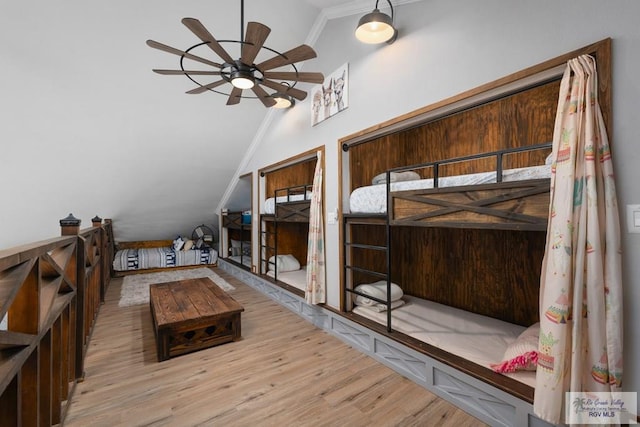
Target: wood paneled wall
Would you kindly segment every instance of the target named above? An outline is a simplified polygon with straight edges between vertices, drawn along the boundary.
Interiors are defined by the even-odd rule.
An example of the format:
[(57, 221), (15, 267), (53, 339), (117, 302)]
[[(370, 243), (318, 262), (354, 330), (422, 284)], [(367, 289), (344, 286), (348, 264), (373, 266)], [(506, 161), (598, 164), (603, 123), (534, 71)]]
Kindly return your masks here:
[[(438, 119), (423, 125), (378, 138), (350, 148), (350, 173), (352, 189), (369, 185), (374, 177), (387, 169), (511, 148), (548, 143), (552, 141), (559, 87), (559, 79), (552, 82)], [(443, 167), (440, 172), (441, 176), (495, 170), (495, 159), (484, 159), (480, 161), (458, 163)], [(505, 168), (542, 164), (551, 150), (539, 150), (531, 153), (508, 156), (505, 160)], [(430, 177), (430, 170), (419, 171), (424, 178)]]
[[(301, 266), (306, 266), (308, 242), (307, 238), (309, 230), (309, 223), (295, 222), (279, 222), (277, 225), (277, 251), (279, 255), (292, 254), (299, 262)], [(265, 221), (265, 228), (267, 232), (267, 245), (272, 248), (275, 247), (275, 232), (276, 223), (272, 221)], [(269, 249), (265, 258), (267, 260), (274, 255), (273, 249)]]
[[(273, 197), (275, 190), (295, 186), (310, 184), (312, 184), (314, 175), (317, 158), (312, 158), (312, 159), (273, 171), (268, 173), (265, 178), (265, 186), (267, 197)], [(285, 194), (279, 194), (280, 196)]]

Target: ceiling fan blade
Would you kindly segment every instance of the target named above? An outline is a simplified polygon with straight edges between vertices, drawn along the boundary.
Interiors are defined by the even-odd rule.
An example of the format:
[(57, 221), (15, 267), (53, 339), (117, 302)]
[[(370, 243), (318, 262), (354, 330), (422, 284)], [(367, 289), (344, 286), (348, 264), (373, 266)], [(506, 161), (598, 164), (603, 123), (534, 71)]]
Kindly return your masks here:
[(220, 80), (191, 90), (190, 90), (185, 93), (190, 94), (198, 94), (203, 93), (209, 90), (221, 85), (225, 83), (227, 83), (227, 81), (223, 79)]
[(221, 68), (221, 64), (216, 63), (192, 54), (186, 52), (152, 40), (147, 40), (147, 45), (153, 48), (160, 50), (180, 56), (183, 56), (192, 60), (208, 65), (218, 68)]
[(289, 80), (303, 82), (322, 84), (324, 81), (324, 77), (322, 73), (314, 72), (265, 72), (264, 75), (265, 78), (279, 80)]
[(275, 56), (257, 65), (256, 67), (263, 72), (272, 69), (302, 61), (314, 58), (317, 56), (315, 51), (309, 45), (301, 45), (280, 55)]
[(226, 105), (234, 105), (239, 103), (241, 98), (242, 90), (242, 89), (235, 87), (233, 87), (233, 89), (230, 94), (227, 102)]
[(248, 22), (247, 29), (245, 38), (245, 42), (242, 46), (241, 59), (241, 63), (251, 66), (257, 55), (267, 38), (272, 29), (258, 22)]
[(276, 104), (276, 102), (263, 88), (256, 84), (251, 88), (252, 90), (255, 94), (262, 102), (265, 106), (266, 107), (270, 107)]
[(221, 75), (220, 71), (210, 71), (188, 70), (173, 70), (157, 69), (153, 69), (152, 71), (159, 74), (164, 75), (183, 75), (187, 74), (192, 75)]
[(307, 97), (307, 92), (300, 90), (296, 88), (292, 88), (284, 84), (282, 84), (269, 80), (265, 79), (259, 83), (270, 88), (276, 90), (274, 91), (285, 93), (290, 95), (297, 100), (302, 101)]
[(183, 18), (182, 23), (213, 50), (217, 55), (227, 63), (232, 63), (235, 61), (203, 25), (200, 21), (194, 18)]

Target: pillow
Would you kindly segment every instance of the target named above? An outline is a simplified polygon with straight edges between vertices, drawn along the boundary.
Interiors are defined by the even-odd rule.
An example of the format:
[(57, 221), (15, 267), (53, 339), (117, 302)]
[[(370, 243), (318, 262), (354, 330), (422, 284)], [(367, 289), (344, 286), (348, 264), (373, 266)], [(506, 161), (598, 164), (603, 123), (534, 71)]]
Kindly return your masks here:
[(269, 258), (269, 268), (273, 270), (273, 266), (275, 263), (275, 270), (279, 273), (290, 271), (295, 271), (301, 268), (299, 261), (291, 254), (287, 254), (283, 255), (277, 255), (277, 257), (273, 256)]
[[(402, 172), (391, 172), (390, 175), (391, 182), (409, 181), (413, 180), (417, 180), (421, 179), (420, 175), (414, 171), (406, 171)], [(372, 185), (382, 184), (386, 184), (386, 172), (378, 175), (374, 177), (372, 181)]]
[[(385, 301), (387, 300), (387, 282), (383, 280), (369, 284), (363, 284), (359, 285), (354, 289), (357, 291), (380, 300)], [(402, 289), (396, 283), (391, 283), (391, 302), (396, 301), (401, 299), (403, 295)], [(355, 301), (356, 305), (373, 306), (379, 302), (357, 294)]]
[(509, 345), (505, 351), (502, 363), (489, 365), (495, 372), (504, 373), (515, 372), (519, 370), (530, 371), (536, 371), (538, 356), (538, 345), (540, 329), (540, 324), (536, 323), (528, 328), (519, 335), (514, 342)]
[(231, 239), (231, 247), (234, 248), (239, 248), (241, 245), (241, 241), (237, 240), (235, 240)]
[[(380, 303), (376, 303), (372, 305), (361, 305), (365, 308), (378, 313), (383, 312), (387, 310), (387, 305), (385, 304)], [(394, 301), (391, 302), (391, 308), (392, 310), (397, 308), (401, 306), (405, 303), (405, 301), (401, 299)], [(359, 305), (357, 302), (356, 300), (356, 304)]]
[(173, 247), (175, 251), (179, 251), (181, 250), (185, 243), (181, 236), (178, 236), (173, 242)]
[(195, 244), (193, 240), (189, 239), (188, 239), (184, 242), (184, 246), (182, 249), (183, 251), (187, 251), (193, 249)]

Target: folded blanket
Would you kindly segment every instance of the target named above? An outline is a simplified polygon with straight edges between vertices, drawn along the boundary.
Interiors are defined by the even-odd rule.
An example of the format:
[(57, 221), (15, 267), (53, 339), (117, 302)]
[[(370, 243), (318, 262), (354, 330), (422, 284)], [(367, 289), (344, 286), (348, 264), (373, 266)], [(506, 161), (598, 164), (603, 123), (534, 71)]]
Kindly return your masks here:
[[(369, 284), (362, 284), (356, 287), (355, 291), (365, 294), (383, 301), (387, 300), (387, 281), (379, 281)], [(401, 299), (403, 295), (402, 289), (396, 283), (391, 283), (391, 302), (396, 301)], [(378, 304), (378, 302), (369, 298), (359, 295), (358, 295), (355, 300), (356, 305), (371, 306)]]
[[(275, 270), (279, 273), (299, 270), (301, 267), (299, 262), (293, 255), (289, 254), (283, 255), (277, 255), (277, 257), (273, 256), (269, 258), (269, 270)], [(273, 267), (275, 263), (275, 268)]]
[[(387, 304), (377, 303), (373, 305), (363, 305), (362, 307), (369, 310), (379, 313), (387, 310)], [(391, 302), (391, 310), (395, 309), (405, 304), (405, 301), (401, 299)]]

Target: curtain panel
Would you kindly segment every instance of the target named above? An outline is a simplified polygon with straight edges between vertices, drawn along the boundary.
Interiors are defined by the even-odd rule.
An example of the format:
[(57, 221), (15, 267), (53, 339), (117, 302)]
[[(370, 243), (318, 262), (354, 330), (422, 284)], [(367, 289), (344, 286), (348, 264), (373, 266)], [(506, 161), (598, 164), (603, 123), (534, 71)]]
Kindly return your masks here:
[(540, 310), (541, 327), (536, 386), (534, 400), (534, 411), (537, 416), (552, 423), (564, 422), (566, 406), (565, 392), (604, 392), (621, 391), (623, 363), (622, 356), (623, 347), (621, 257), (619, 218), (610, 146), (597, 97), (597, 76), (595, 60), (591, 56), (583, 55), (568, 62), (561, 84), (553, 141), (553, 158), (549, 216), (545, 255), (541, 269)]
[(306, 301), (311, 304), (320, 304), (326, 302), (325, 266), (323, 218), (322, 191), (323, 174), (322, 163), (322, 151), (317, 151), (317, 161), (314, 176), (310, 210), (307, 262), (307, 279), (305, 295)]

